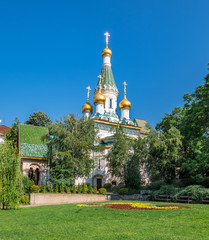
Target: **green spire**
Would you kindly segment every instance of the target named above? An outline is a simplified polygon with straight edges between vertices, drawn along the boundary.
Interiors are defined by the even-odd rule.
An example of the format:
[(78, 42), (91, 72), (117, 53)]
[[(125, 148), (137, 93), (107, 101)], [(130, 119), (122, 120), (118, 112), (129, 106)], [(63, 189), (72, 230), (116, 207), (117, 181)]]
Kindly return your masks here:
[[(104, 65), (101, 72), (102, 79), (101, 80), (101, 86), (103, 87), (104, 85), (113, 87), (117, 89), (114, 79), (111, 67), (112, 66)], [(99, 80), (97, 85), (98, 87), (99, 85)]]

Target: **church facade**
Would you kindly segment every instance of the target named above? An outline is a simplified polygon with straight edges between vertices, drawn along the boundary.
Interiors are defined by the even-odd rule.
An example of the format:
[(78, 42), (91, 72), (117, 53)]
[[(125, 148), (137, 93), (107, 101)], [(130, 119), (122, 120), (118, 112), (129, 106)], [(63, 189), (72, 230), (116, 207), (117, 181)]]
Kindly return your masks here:
[[(106, 157), (114, 141), (114, 137), (115, 131), (117, 126), (121, 125), (127, 138), (136, 139), (140, 137), (145, 137), (148, 133), (146, 126), (147, 122), (145, 120), (135, 119), (134, 120), (130, 119), (130, 115), (131, 103), (127, 98), (126, 93), (126, 82), (123, 83), (124, 87), (124, 97), (122, 101), (118, 104), (117, 97), (118, 99), (119, 92), (114, 79), (112, 71), (111, 64), (112, 51), (108, 47), (108, 40), (109, 34), (105, 32), (106, 40), (106, 48), (102, 51), (102, 55), (103, 61), (101, 74), (99, 75), (99, 79), (94, 91), (94, 100), (95, 110), (93, 115), (93, 107), (89, 101), (89, 95), (90, 87), (87, 87), (88, 91), (86, 103), (82, 106), (83, 117), (93, 119), (95, 126), (98, 130), (99, 143), (95, 142), (95, 146), (101, 145), (104, 149), (103, 153), (94, 151), (92, 153), (92, 158), (94, 159), (95, 167), (90, 176), (84, 179), (77, 179), (76, 182), (77, 184), (85, 182), (92, 185), (97, 184), (98, 188), (102, 187), (104, 183), (111, 183), (117, 186), (119, 179), (112, 178), (112, 177), (108, 170), (107, 162)], [(142, 179), (145, 184), (149, 181), (145, 171), (142, 171)], [(118, 114), (118, 105), (120, 110), (120, 117)]]

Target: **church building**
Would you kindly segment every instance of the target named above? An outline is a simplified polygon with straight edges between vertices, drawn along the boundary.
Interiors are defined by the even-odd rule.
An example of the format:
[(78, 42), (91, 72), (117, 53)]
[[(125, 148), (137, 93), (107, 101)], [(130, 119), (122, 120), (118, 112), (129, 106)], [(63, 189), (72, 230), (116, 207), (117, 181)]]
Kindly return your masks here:
[[(91, 176), (85, 179), (76, 179), (76, 184), (85, 182), (93, 185), (97, 184), (98, 188), (102, 187), (104, 183), (111, 183), (114, 185), (118, 185), (117, 179), (112, 178), (108, 170), (106, 156), (114, 141), (114, 136), (116, 127), (120, 125), (122, 126), (127, 138), (136, 139), (142, 136), (142, 138), (148, 134), (146, 127), (147, 122), (145, 120), (137, 119), (132, 120), (130, 117), (131, 102), (127, 99), (126, 92), (127, 83), (125, 81), (123, 82), (124, 88), (124, 96), (123, 100), (119, 104), (119, 111), (118, 110), (118, 104), (117, 100), (119, 92), (114, 79), (111, 67), (111, 63), (112, 51), (108, 47), (108, 38), (111, 36), (107, 33), (105, 33), (106, 39), (106, 48), (102, 51), (102, 55), (103, 61), (101, 74), (99, 75), (99, 79), (94, 91), (94, 100), (95, 110), (93, 114), (93, 107), (89, 101), (89, 95), (90, 87), (87, 87), (88, 92), (87, 97), (87, 102), (82, 106), (83, 117), (93, 119), (96, 128), (99, 129), (98, 136), (100, 140), (100, 143), (95, 143), (95, 146), (99, 145), (105, 148), (102, 153), (94, 151), (92, 152), (92, 156), (94, 160), (95, 164), (95, 169), (92, 171)], [(144, 170), (143, 172), (142, 181), (147, 182), (148, 178)], [(120, 112), (120, 117), (117, 113)]]

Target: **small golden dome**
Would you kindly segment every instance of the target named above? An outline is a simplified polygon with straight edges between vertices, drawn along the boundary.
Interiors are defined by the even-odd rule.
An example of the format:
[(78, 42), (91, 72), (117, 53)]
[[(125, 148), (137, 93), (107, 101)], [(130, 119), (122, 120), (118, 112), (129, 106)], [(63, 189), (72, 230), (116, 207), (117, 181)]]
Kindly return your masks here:
[(102, 94), (101, 89), (100, 87), (98, 92), (94, 97), (94, 103), (101, 103), (105, 104), (106, 100), (106, 97)]
[(131, 106), (131, 102), (126, 99), (126, 96), (124, 96), (124, 99), (119, 103), (119, 107), (120, 109), (127, 108), (130, 110)]
[(92, 114), (93, 110), (93, 106), (89, 103), (88, 99), (87, 101), (82, 107), (82, 112), (91, 112)]
[(103, 55), (107, 55), (107, 54), (111, 56), (112, 56), (112, 52), (107, 46), (102, 52), (102, 57)]

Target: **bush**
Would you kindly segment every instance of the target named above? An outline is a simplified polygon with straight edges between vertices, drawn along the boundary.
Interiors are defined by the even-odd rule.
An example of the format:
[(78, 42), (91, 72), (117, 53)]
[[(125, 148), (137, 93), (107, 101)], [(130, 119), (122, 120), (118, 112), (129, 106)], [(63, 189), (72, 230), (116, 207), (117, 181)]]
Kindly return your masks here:
[(120, 195), (127, 195), (128, 193), (128, 188), (120, 188), (118, 192)]
[(81, 192), (85, 194), (86, 192), (87, 194), (87, 188), (88, 190), (87, 184), (82, 184)]
[(52, 183), (50, 181), (48, 188), (49, 193), (52, 193), (53, 189), (52, 187)]
[(192, 185), (190, 186), (189, 186), (181, 190), (177, 193), (174, 195), (174, 199), (178, 199), (181, 196), (191, 196), (193, 200), (198, 202), (205, 198), (207, 196), (209, 196), (209, 189), (207, 189), (199, 185)]
[(88, 185), (88, 189), (87, 190), (88, 194), (92, 194), (93, 193), (93, 189), (91, 185)]
[(21, 203), (24, 205), (28, 205), (29, 203), (29, 196), (25, 194), (21, 196)]
[(29, 184), (30, 186), (30, 192), (32, 192), (32, 186), (35, 185), (34, 180), (30, 180)]
[(66, 193), (70, 193), (69, 185), (68, 187), (67, 185), (65, 189)]
[(102, 186), (108, 191), (110, 191), (112, 188), (112, 184), (110, 183), (106, 183)]
[(64, 187), (62, 183), (60, 186), (60, 193), (64, 193)]
[(166, 185), (166, 183), (162, 181), (157, 181), (153, 182), (151, 184), (147, 185), (147, 189), (149, 190), (153, 190), (154, 192), (154, 190), (158, 190), (164, 185)]
[(97, 191), (99, 191), (99, 194), (105, 195), (107, 191), (105, 188), (101, 188)]
[(23, 179), (23, 183), (24, 191), (25, 193), (29, 193), (30, 191), (30, 179), (26, 176), (24, 176)]
[(41, 181), (41, 186), (40, 191), (41, 193), (45, 193), (46, 191), (46, 189), (44, 185), (43, 181)]
[(152, 192), (152, 197), (154, 200), (157, 196), (162, 195), (170, 195), (172, 199), (177, 192), (178, 192), (178, 188), (176, 188), (172, 185), (163, 185), (160, 189)]
[(94, 194), (97, 194), (97, 184), (95, 184), (94, 187)]
[(58, 183), (56, 183), (55, 188), (55, 193), (58, 193), (59, 190)]
[(73, 188), (73, 193), (76, 194), (76, 187), (74, 183)]
[(37, 185), (33, 185), (31, 188), (31, 192), (34, 193), (39, 193), (39, 186)]

